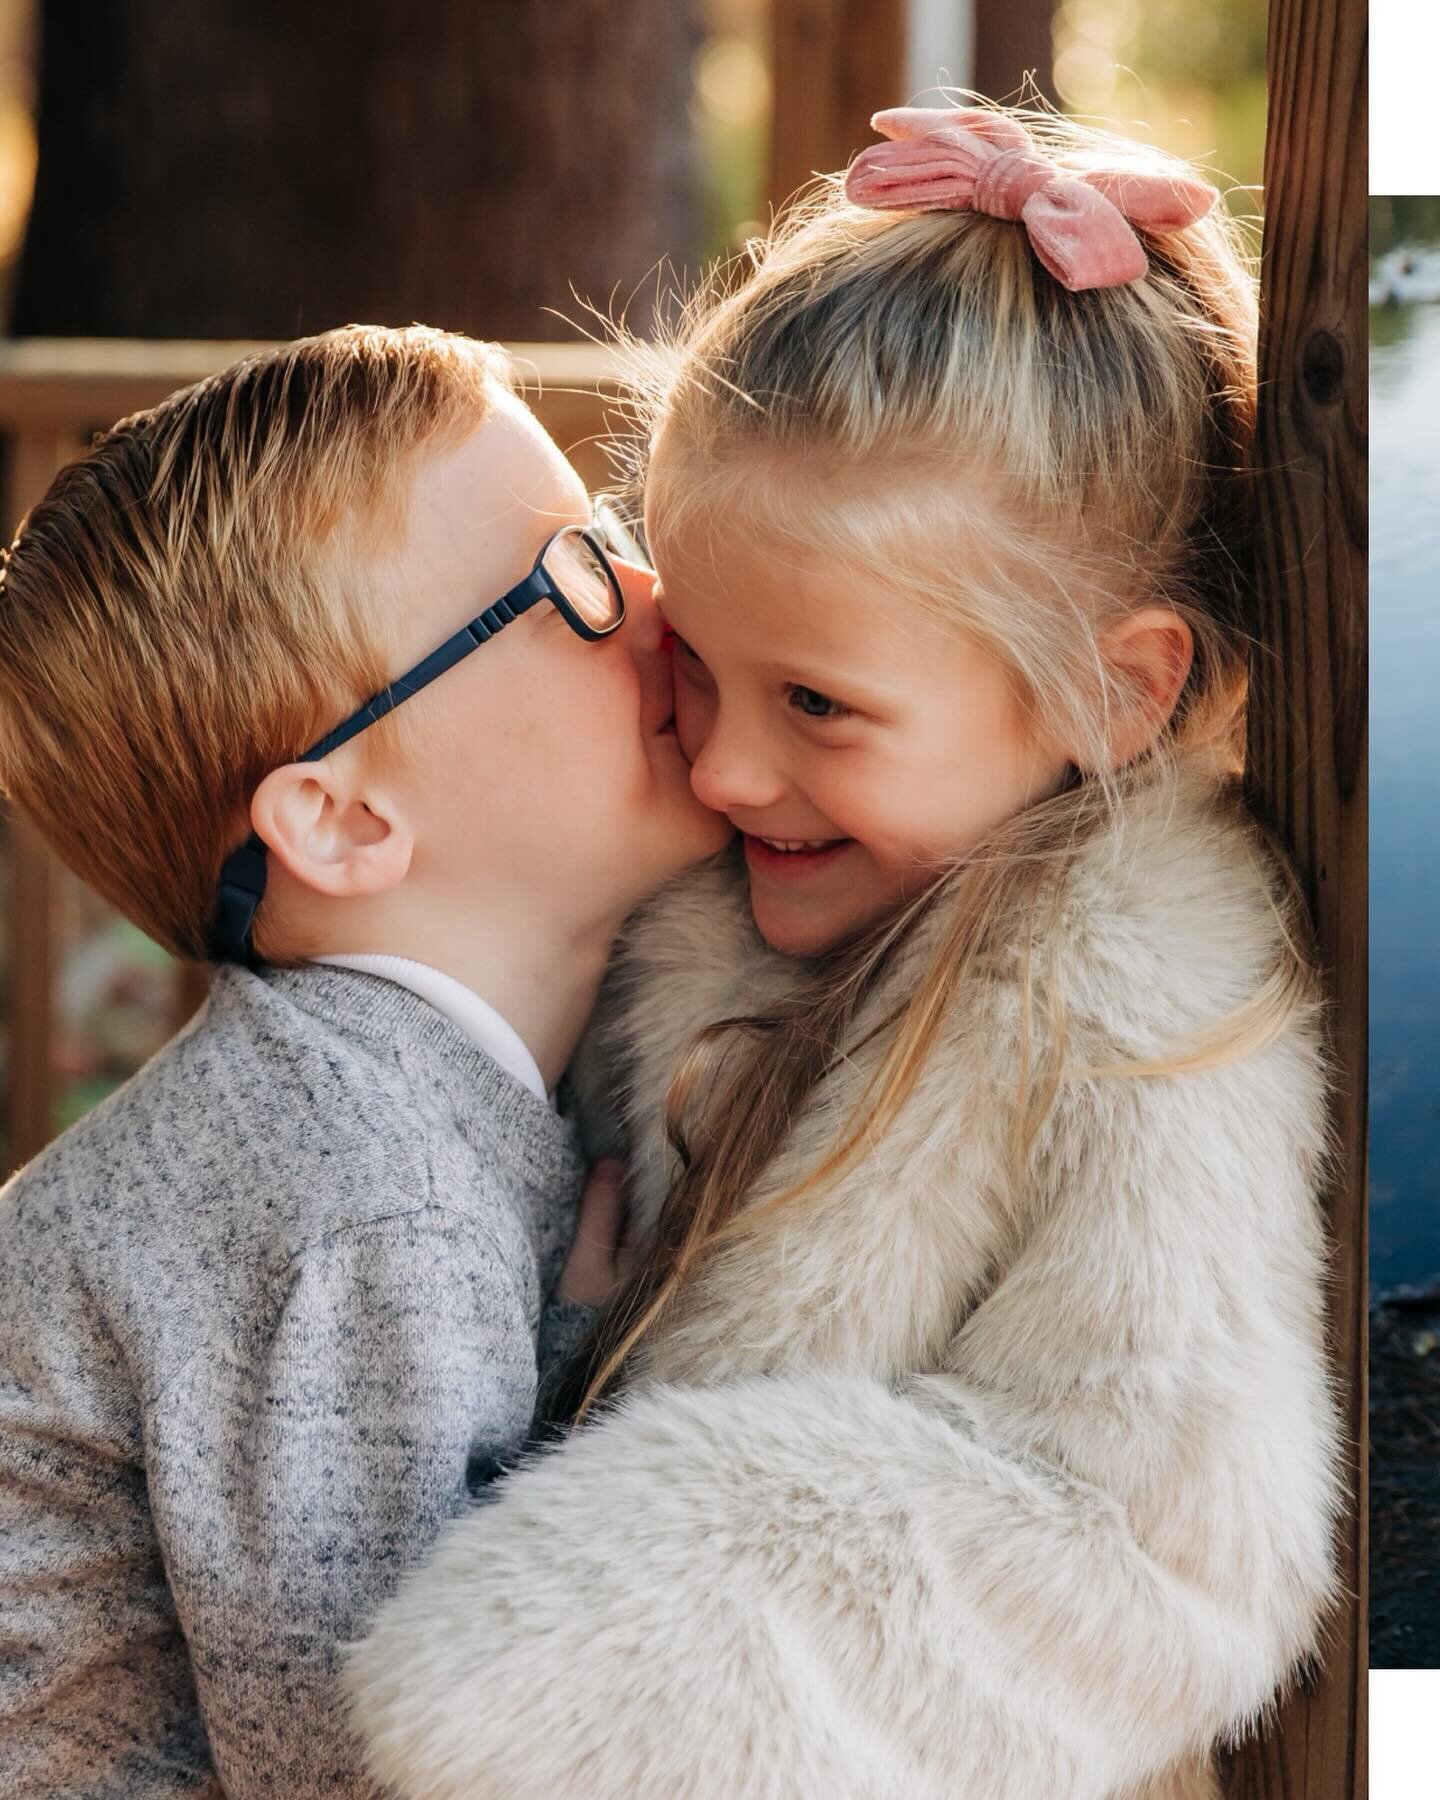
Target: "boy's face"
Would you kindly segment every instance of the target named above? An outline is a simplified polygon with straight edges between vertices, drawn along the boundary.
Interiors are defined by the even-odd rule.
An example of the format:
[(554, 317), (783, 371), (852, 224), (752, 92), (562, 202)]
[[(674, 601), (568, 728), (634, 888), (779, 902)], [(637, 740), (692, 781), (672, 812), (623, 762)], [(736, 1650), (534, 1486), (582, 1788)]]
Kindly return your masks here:
[[(619, 563), (627, 616), (617, 632), (598, 642), (583, 641), (548, 600), (535, 606), (405, 705), (405, 727), (386, 748), (385, 780), (393, 785), (415, 837), (407, 890), (418, 903), (469, 910), (475, 931), (505, 932), (506, 920), (475, 915), (487, 900), (526, 907), (528, 923), (539, 917), (578, 931), (619, 917), (671, 875), (724, 845), (731, 828), (696, 800), (674, 726), (671, 664), (646, 573)], [(588, 522), (592, 508), (580, 479), (523, 403), (500, 394), (473, 436), (420, 462), (414, 478), (405, 539), (370, 571), (382, 603), (404, 610), (396, 634), (397, 669), (417, 661), (527, 575), (547, 538), (562, 525)]]

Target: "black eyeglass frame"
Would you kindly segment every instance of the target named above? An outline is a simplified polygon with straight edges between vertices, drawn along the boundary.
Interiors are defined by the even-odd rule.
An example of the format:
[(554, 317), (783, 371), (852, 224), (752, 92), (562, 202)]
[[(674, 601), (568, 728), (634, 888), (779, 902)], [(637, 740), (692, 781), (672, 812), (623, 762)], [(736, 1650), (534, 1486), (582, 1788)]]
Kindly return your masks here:
[[(586, 641), (597, 642), (611, 635), (625, 620), (624, 590), (596, 527), (626, 539), (622, 559), (648, 569), (648, 562), (633, 535), (608, 507), (601, 507), (587, 526), (563, 526), (547, 538), (527, 576), (296, 758), (296, 762), (319, 761), (409, 699), (540, 602), (551, 600), (573, 631)], [(266, 845), (253, 830), (245, 842), (227, 856), (220, 870), (209, 948), (211, 962), (236, 962), (253, 969), (258, 961), (251, 939), (254, 917), (264, 894), (267, 874)], [(544, 564), (558, 540), (575, 536), (582, 538), (597, 559), (617, 602), (614, 622), (598, 628), (585, 619)]]

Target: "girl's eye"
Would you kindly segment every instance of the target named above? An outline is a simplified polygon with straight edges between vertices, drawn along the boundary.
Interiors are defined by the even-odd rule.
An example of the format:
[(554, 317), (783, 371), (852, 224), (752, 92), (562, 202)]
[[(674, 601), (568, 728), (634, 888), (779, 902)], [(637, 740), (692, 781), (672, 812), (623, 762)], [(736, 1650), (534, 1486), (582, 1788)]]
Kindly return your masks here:
[(810, 718), (828, 720), (848, 716), (851, 709), (812, 688), (794, 684), (789, 691), (789, 703)]

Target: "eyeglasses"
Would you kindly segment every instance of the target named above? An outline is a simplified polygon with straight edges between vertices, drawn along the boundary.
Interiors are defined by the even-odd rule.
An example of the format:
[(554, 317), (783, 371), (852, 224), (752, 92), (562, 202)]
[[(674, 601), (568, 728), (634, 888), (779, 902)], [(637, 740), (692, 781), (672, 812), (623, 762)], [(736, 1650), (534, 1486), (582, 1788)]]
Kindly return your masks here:
[[(588, 642), (609, 637), (625, 620), (624, 592), (610, 557), (649, 570), (648, 559), (635, 536), (611, 506), (601, 502), (588, 526), (566, 526), (550, 535), (526, 577), (294, 760), (319, 761), (420, 691), (537, 604), (549, 599), (574, 632)], [(226, 857), (220, 872), (209, 946), (210, 960), (256, 965), (251, 937), (253, 920), (265, 890), (267, 865), (265, 843), (253, 830), (245, 842)]]

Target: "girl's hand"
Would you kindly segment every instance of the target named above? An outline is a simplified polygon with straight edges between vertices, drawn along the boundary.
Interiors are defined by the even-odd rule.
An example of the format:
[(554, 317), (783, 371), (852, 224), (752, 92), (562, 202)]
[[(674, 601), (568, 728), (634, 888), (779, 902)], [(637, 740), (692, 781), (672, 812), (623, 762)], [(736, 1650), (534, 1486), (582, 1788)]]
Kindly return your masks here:
[(556, 1289), (556, 1299), (593, 1306), (604, 1306), (634, 1264), (636, 1248), (625, 1230), (627, 1210), (623, 1187), (624, 1163), (617, 1157), (602, 1157), (590, 1168), (580, 1200), (576, 1231)]

